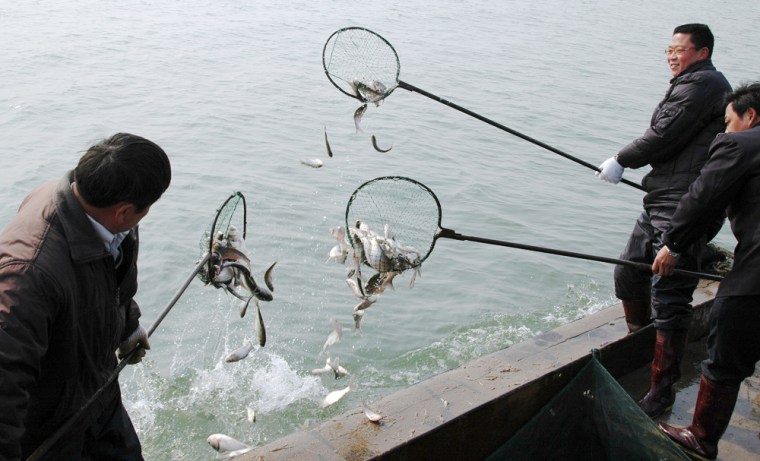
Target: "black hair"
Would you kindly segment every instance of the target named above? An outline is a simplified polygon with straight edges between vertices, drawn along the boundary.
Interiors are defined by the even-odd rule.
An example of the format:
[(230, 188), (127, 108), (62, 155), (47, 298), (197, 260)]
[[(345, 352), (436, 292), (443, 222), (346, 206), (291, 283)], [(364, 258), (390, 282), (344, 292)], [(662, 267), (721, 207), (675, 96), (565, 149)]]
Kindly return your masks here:
[(708, 48), (708, 59), (711, 58), (714, 47), (714, 37), (708, 26), (704, 24), (695, 23), (691, 23), (678, 26), (674, 29), (673, 34), (674, 35), (678, 33), (690, 34), (690, 40), (695, 46), (697, 50), (704, 48)]
[(733, 109), (738, 116), (743, 116), (749, 108), (754, 108), (760, 115), (760, 82), (756, 82), (754, 83), (746, 83), (741, 85), (726, 96), (726, 105), (731, 104)]
[(171, 166), (166, 153), (156, 144), (142, 137), (126, 133), (118, 133), (90, 147), (80, 159), (74, 173), (78, 192), (87, 203), (98, 208), (104, 208), (123, 202), (135, 204), (136, 212), (140, 212), (157, 201), (168, 187), (171, 180)]

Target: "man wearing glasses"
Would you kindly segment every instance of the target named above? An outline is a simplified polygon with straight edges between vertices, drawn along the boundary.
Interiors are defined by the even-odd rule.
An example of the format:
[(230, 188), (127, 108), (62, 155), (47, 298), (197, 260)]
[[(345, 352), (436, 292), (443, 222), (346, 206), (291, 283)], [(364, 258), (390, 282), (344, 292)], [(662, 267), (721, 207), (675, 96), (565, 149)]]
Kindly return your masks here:
[[(685, 24), (675, 28), (670, 44), (664, 52), (673, 77), (665, 96), (655, 109), (649, 126), (643, 135), (626, 146), (616, 155), (600, 165), (599, 178), (612, 183), (619, 183), (625, 168), (637, 168), (650, 165), (651, 170), (642, 181), (646, 194), (643, 200), (644, 210), (638, 219), (620, 259), (651, 264), (663, 245), (662, 236), (667, 229), (680, 199), (698, 176), (708, 156), (708, 149), (714, 137), (725, 129), (723, 106), (724, 98), (731, 90), (730, 84), (711, 62), (715, 39), (708, 26), (701, 24)], [(671, 408), (675, 399), (673, 385), (681, 376), (680, 367), (686, 344), (688, 329), (692, 315), (692, 294), (698, 282), (698, 278), (681, 275), (661, 277), (646, 270), (619, 265), (614, 270), (615, 294), (622, 301), (629, 330), (633, 332), (648, 324), (653, 317), (656, 331), (656, 344), (652, 363), (650, 388), (638, 404), (653, 419)], [(723, 215), (705, 228), (705, 233), (679, 255), (678, 268), (699, 271), (698, 262), (707, 242), (718, 232), (724, 220)]]

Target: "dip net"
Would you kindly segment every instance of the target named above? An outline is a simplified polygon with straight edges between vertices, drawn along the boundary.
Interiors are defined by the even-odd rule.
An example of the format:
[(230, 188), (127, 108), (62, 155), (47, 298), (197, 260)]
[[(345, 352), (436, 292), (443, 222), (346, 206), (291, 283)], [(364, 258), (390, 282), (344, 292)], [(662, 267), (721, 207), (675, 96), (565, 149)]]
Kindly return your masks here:
[(563, 389), (508, 441), (488, 457), (486, 461), (544, 460), (553, 459), (586, 461), (629, 460), (645, 461), (690, 460), (658, 427), (656, 423), (645, 414), (597, 359), (598, 351), (594, 350), (590, 361)]
[(398, 86), (399, 82), (400, 63), (397, 53), (391, 44), (381, 36), (367, 29), (359, 27), (347, 27), (334, 32), (328, 39), (323, 49), (323, 67), (328, 78), (333, 85), (345, 94), (365, 102), (373, 102), (378, 104)]
[[(223, 240), (228, 238), (230, 227), (233, 226), (241, 232), (244, 240), (246, 236), (247, 220), (247, 208), (245, 199), (242, 193), (238, 191), (232, 194), (225, 200), (217, 211), (213, 221), (207, 228), (203, 234), (199, 242), (201, 261), (207, 254), (211, 254), (214, 240), (213, 236), (221, 236)], [(198, 271), (198, 278), (206, 284), (211, 282), (209, 274), (211, 273), (213, 260), (209, 259), (205, 266)], [(243, 206), (238, 210), (239, 205)]]

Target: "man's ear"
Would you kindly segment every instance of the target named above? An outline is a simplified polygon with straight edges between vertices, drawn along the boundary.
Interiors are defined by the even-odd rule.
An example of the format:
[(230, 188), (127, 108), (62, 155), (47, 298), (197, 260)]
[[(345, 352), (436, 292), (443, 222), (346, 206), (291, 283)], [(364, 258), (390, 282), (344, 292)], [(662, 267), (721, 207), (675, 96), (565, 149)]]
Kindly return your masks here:
[(134, 213), (135, 206), (133, 204), (126, 202), (122, 202), (114, 206), (114, 216), (115, 222), (119, 225), (123, 225), (126, 221), (130, 214), (130, 213)]
[(697, 51), (697, 56), (698, 60), (704, 60), (709, 58), (710, 51), (708, 47), (703, 47), (698, 50)]
[(759, 115), (756, 109), (752, 107), (749, 107), (746, 111), (744, 116), (747, 117), (747, 121), (749, 122), (749, 127), (752, 127), (757, 126), (760, 121)]

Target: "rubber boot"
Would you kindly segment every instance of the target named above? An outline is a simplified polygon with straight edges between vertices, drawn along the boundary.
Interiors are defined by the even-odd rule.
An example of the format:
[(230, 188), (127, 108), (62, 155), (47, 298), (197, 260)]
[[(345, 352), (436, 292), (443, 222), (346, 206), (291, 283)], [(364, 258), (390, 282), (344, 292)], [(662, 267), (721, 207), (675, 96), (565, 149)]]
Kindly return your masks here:
[(719, 440), (725, 432), (729, 424), (735, 405), (739, 391), (739, 386), (718, 385), (702, 375), (693, 421), (689, 427), (676, 427), (663, 423), (659, 423), (659, 427), (673, 440), (677, 443), (693, 458), (703, 460), (713, 460), (717, 458)]
[(673, 386), (681, 376), (681, 362), (685, 351), (688, 331), (684, 329), (680, 330), (661, 330), (657, 329), (654, 355), (651, 367), (650, 387), (647, 393), (638, 403), (641, 409), (651, 418), (655, 418), (671, 408), (675, 400), (675, 391)]
[(651, 303), (649, 299), (646, 300), (622, 301), (624, 311), (627, 325), (630, 334), (646, 326), (652, 322), (651, 317)]

